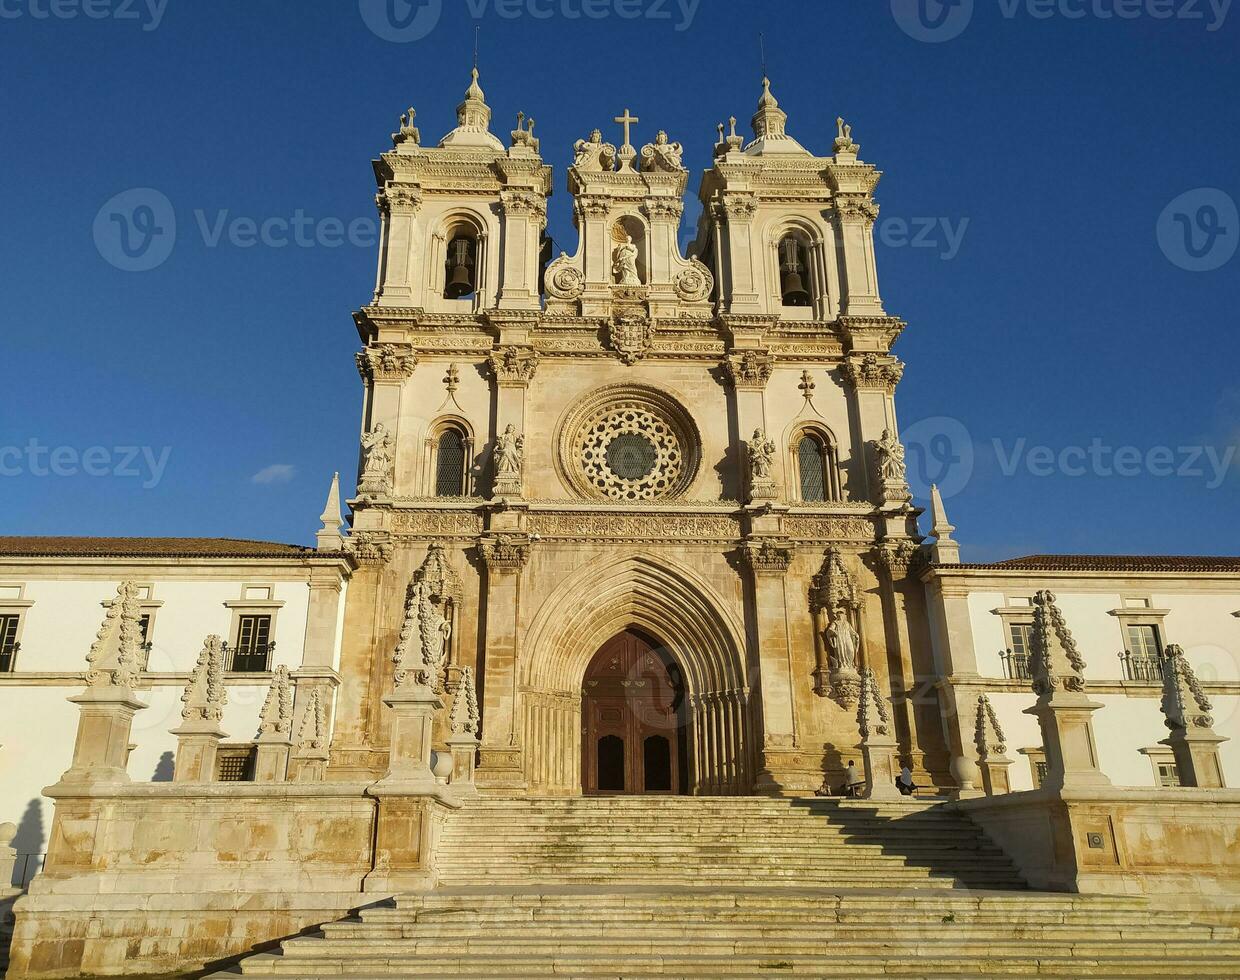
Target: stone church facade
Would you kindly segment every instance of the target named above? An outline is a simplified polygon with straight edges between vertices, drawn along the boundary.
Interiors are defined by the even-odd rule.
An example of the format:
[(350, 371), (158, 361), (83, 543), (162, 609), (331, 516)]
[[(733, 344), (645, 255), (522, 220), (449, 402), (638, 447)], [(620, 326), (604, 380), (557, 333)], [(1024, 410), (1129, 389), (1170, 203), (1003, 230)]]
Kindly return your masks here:
[[(799, 890), (791, 910), (753, 912), (764, 936), (796, 927), (816, 949), (833, 928), (846, 946), (855, 921), (886, 936), (977, 916), (979, 943), (943, 954), (949, 970), (991, 945), (985, 929), (1027, 915), (1033, 946), (1103, 909), (1126, 939), (1167, 925), (1132, 896), (1230, 931), (1240, 893), (1240, 557), (1030, 556), (991, 564), (966, 564), (936, 490), (924, 535), (906, 480), (895, 395), (905, 366), (891, 352), (906, 324), (884, 307), (874, 253), (878, 172), (842, 120), (828, 156), (798, 143), (767, 81), (752, 120), (752, 139), (721, 124), (710, 169), (701, 176), (697, 236), (685, 251), (678, 244), (689, 177), (679, 144), (625, 108), (617, 144), (597, 129), (574, 145), (566, 178), (578, 236), (575, 252), (555, 254), (545, 236), (553, 180), (530, 119), (501, 142), (475, 71), (448, 135), (424, 145), (412, 108), (374, 166), (382, 224), (374, 298), (354, 316), (362, 390), (357, 487), (343, 518), (340, 481), (334, 478), (314, 548), (223, 539), (0, 538), (0, 928), (17, 899), (11, 971), (15, 977), (154, 974), (201, 968), (369, 907), (326, 938), (342, 940), (341, 965), (399, 939), (445, 948), (444, 975), (501, 975), (462, 956), (418, 916), (462, 885), (481, 943), (545, 942), (542, 975), (577, 966), (559, 955), (562, 936), (539, 937), (523, 902), (613, 920), (609, 884), (713, 883), (726, 903), (762, 882)], [(1023, 889), (1128, 897), (1136, 904), (1050, 906), (939, 893), (925, 905), (923, 887)], [(865, 813), (846, 802), (780, 800), (839, 790), (851, 762), (864, 774)], [(340, 974), (322, 951), (308, 967), (286, 942), (284, 975)], [(834, 924), (802, 919), (804, 889), (822, 889)], [(1197, 975), (1234, 975), (1235, 951), (1202, 954)], [(529, 898), (528, 884), (591, 884), (570, 896)], [(779, 847), (763, 850), (736, 827), (776, 827)], [(893, 776), (906, 765), (923, 800), (901, 801)], [(479, 883), (519, 922), (476, 909)], [(883, 893), (848, 909), (837, 891), (864, 887)], [(1174, 925), (1186, 948), (1212, 926)], [(618, 899), (640, 922), (669, 914)], [(731, 947), (694, 975), (722, 975)]]
[[(440, 614), (451, 623), (445, 667), (449, 691), (464, 666), (478, 677), (483, 719), (479, 788), (569, 795), (582, 791), (585, 676), (596, 656), (616, 634), (629, 630), (649, 648), (657, 672), (671, 669), (684, 702), (667, 751), (684, 759), (685, 792), (698, 794), (801, 793), (817, 789), (855, 743), (856, 669), (871, 665), (883, 689), (905, 690), (933, 669), (921, 587), (908, 575), (919, 563), (917, 515), (904, 480), (894, 396), (904, 366), (889, 351), (905, 324), (885, 311), (879, 294), (872, 233), (879, 171), (863, 160), (843, 123), (832, 156), (816, 157), (786, 132), (786, 117), (767, 86), (753, 120), (754, 140), (723, 132), (702, 183), (703, 219), (687, 256), (677, 246), (689, 174), (665, 132), (638, 150), (626, 109), (618, 148), (596, 133), (578, 142), (567, 179), (580, 240), (575, 253), (539, 261), (552, 179), (530, 125), (519, 123), (506, 148), (489, 130), (490, 111), (475, 78), (458, 112), (460, 126), (433, 147), (407, 122), (375, 166), (384, 229), (375, 299), (356, 315), (365, 392), (363, 428), (370, 449), (354, 508), (352, 542), (360, 564), (351, 581), (331, 768), (351, 775), (376, 776), (386, 767), (387, 731), (382, 703), (409, 582), (428, 560), (444, 571)], [(947, 784), (949, 761), (937, 710), (898, 710), (899, 734), (921, 780)], [(838, 658), (826, 628), (841, 617), (848, 623)]]

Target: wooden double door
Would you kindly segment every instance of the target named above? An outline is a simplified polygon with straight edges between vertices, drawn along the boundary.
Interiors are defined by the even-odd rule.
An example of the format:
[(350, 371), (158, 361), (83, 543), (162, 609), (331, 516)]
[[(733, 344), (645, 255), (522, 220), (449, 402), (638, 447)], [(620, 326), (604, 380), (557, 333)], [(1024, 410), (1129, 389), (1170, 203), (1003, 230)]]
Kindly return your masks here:
[(582, 705), (583, 792), (588, 795), (682, 794), (687, 792), (687, 747), (684, 735), (687, 714), (683, 674), (674, 659), (649, 639), (636, 632), (624, 632), (606, 643), (592, 659), (583, 680)]

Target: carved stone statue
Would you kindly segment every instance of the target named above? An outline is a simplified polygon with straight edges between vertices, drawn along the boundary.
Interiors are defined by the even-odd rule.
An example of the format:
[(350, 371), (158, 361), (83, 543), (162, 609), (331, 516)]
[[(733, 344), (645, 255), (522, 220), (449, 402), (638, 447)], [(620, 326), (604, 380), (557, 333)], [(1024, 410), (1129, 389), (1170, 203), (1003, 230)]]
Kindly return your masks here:
[(685, 169), (682, 162), (683, 150), (682, 144), (678, 142), (670, 142), (666, 131), (658, 131), (655, 142), (644, 147), (641, 154), (642, 164), (642, 170), (646, 172), (681, 172)]
[(756, 429), (749, 444), (749, 454), (751, 477), (754, 482), (771, 480), (771, 469), (777, 448), (773, 440), (769, 439), (762, 430)]
[(625, 240), (617, 245), (614, 252), (613, 272), (619, 285), (633, 286), (642, 285), (637, 266), (638, 248), (634, 243), (631, 235), (625, 234)]
[(393, 459), (393, 439), (391, 434), (382, 423), (377, 423), (370, 432), (363, 435), (362, 446), (365, 452), (365, 457), (361, 484), (363, 489), (372, 492), (384, 492), (390, 489), (390, 482)]
[(876, 444), (879, 456), (880, 476), (884, 482), (903, 483), (906, 477), (905, 449), (893, 432), (889, 429), (884, 429), (883, 434)]
[(575, 158), (573, 166), (582, 170), (597, 172), (610, 171), (614, 168), (616, 157), (616, 147), (612, 144), (603, 142), (601, 131), (596, 128), (591, 134), (588, 140), (579, 140), (574, 144)]
[(494, 452), (496, 475), (501, 478), (508, 476), (520, 476), (524, 459), (524, 436), (517, 433), (514, 425), (509, 424), (498, 438)]
[(859, 635), (842, 610), (837, 610), (827, 631), (827, 636), (831, 651), (830, 665), (833, 672), (848, 668), (855, 671), (858, 661)]

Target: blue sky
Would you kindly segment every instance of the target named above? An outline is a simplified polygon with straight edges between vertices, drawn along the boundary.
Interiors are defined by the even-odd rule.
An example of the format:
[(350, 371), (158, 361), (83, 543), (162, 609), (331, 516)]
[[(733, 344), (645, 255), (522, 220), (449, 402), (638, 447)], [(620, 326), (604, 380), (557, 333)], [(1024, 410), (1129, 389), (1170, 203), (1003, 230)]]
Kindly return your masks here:
[[(765, 32), (768, 69), (794, 135), (818, 153), (828, 153), (837, 114), (848, 117), (865, 159), (880, 167), (879, 269), (886, 307), (910, 322), (896, 352), (909, 366), (897, 397), (916, 491), (938, 478), (969, 560), (1038, 552), (1238, 553), (1240, 381), (1236, 376), (1240, 173), (1240, 14), (1225, 0), (934, 0), (795, 2), (712, 0), (355, 0), (298, 4), (256, 0), (0, 0), (0, 272), (6, 374), (0, 393), (0, 533), (223, 535), (311, 543), (331, 471), (352, 482), (360, 400), (351, 312), (368, 300), (374, 278), (372, 158), (387, 147), (401, 110), (413, 104), (426, 142), (448, 130), (467, 80), (475, 25), (481, 27), (481, 78), (503, 135), (520, 109), (535, 117), (544, 155), (556, 168), (550, 232), (570, 250), (574, 240), (564, 174), (572, 142), (630, 106), (643, 142), (661, 127), (686, 144), (686, 162), (695, 173), (708, 166), (717, 122), (734, 113), (746, 128), (759, 94), (758, 32)], [(137, 187), (160, 193), (176, 223), (171, 254), (149, 271), (127, 271), (104, 205)], [(305, 215), (305, 244), (244, 246), (250, 227)], [(161, 233), (166, 212), (154, 207), (142, 217)]]

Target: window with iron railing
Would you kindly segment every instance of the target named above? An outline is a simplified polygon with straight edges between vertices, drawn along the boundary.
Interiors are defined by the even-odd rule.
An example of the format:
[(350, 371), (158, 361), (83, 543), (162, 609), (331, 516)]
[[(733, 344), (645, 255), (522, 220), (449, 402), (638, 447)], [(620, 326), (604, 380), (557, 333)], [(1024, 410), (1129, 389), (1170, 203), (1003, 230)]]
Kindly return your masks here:
[(1161, 683), (1163, 679), (1162, 668), (1162, 645), (1157, 626), (1150, 624), (1130, 624), (1125, 626), (1125, 634), (1127, 641), (1127, 649), (1119, 655), (1125, 680), (1150, 683)]
[(21, 646), (16, 640), (19, 624), (20, 616), (16, 614), (0, 615), (0, 673), (8, 673), (15, 672), (17, 656)]
[(238, 619), (237, 645), (230, 651), (228, 670), (241, 673), (260, 673), (270, 670), (270, 658), (276, 644), (270, 638), (272, 617), (268, 615), (242, 615)]
[(253, 782), (255, 774), (255, 750), (253, 746), (220, 746), (217, 753), (217, 782)]
[(1031, 648), (1030, 637), (1032, 626), (1028, 624), (1013, 623), (1010, 627), (1011, 648), (1000, 652), (1006, 678), (1014, 680), (1031, 680), (1030, 664), (1031, 660)]

